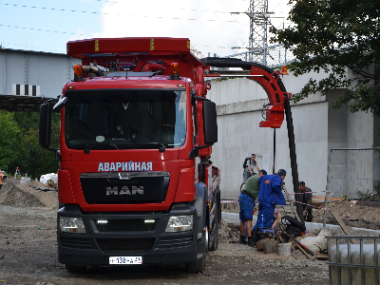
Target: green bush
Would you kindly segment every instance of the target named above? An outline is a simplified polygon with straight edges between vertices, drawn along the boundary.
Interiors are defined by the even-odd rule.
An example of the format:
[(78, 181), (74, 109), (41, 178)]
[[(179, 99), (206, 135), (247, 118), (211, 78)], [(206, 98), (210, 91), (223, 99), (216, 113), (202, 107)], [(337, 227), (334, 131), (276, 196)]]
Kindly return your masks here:
[[(39, 178), (42, 174), (56, 172), (59, 167), (59, 163), (55, 159), (55, 153), (41, 148), (38, 143), (39, 113), (29, 112), (14, 112), (0, 111), (0, 169), (4, 170), (8, 173), (13, 175), (18, 166), (22, 175), (28, 174), (32, 179)], [(52, 144), (56, 147), (58, 146), (60, 131), (60, 114), (54, 113), (52, 117)]]

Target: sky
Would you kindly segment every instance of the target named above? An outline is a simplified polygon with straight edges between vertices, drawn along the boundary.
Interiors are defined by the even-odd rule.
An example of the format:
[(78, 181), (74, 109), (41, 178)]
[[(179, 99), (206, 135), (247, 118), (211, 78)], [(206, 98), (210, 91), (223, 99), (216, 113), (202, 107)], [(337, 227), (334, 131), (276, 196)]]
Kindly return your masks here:
[[(95, 38), (128, 37), (174, 37), (189, 38), (192, 45), (206, 57), (209, 53), (225, 56), (246, 50), (233, 50), (232, 47), (242, 47), (247, 46), (249, 35), (249, 17), (245, 14), (233, 14), (229, 12), (247, 12), (250, 0), (160, 0), (67, 0), (63, 1), (51, 0), (0, 0), (0, 44), (6, 48), (61, 53), (66, 53), (66, 42), (73, 40)], [(291, 7), (287, 5), (288, 0), (269, 0), (269, 11), (274, 13), (271, 17), (285, 17), (283, 18), (272, 18), (272, 24), (276, 27), (282, 27), (285, 20), (285, 27), (291, 23), (285, 19)]]

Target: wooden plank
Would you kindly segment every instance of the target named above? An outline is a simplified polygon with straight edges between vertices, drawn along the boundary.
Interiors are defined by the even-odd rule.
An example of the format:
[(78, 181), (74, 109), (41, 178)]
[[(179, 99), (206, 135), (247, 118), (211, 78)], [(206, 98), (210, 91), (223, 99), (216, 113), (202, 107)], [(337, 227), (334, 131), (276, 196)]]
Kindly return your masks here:
[[(339, 225), (342, 229), (348, 236), (353, 235), (350, 228), (346, 225), (337, 212), (334, 211), (336, 210), (330, 209), (329, 210), (329, 211), (338, 223)], [(351, 239), (351, 242), (352, 244), (359, 243), (356, 239)]]
[[(312, 257), (308, 255), (302, 247), (297, 243), (294, 244), (298, 247), (298, 248), (308, 259), (312, 259)], [(293, 242), (295, 242), (294, 240)]]

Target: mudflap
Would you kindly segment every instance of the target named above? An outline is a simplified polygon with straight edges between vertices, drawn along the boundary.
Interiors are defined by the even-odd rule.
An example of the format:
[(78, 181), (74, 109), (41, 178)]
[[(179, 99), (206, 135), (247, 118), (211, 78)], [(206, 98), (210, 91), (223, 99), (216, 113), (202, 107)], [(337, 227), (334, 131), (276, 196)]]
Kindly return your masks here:
[(214, 203), (213, 209), (210, 213), (210, 228), (212, 229), (210, 235), (210, 251), (214, 251), (217, 250), (218, 246), (218, 236), (219, 230), (221, 227), (221, 207), (220, 200), (221, 202), (220, 195), (220, 190), (218, 185), (213, 195), (213, 199)]
[(208, 220), (206, 208), (207, 196), (208, 191), (207, 187), (205, 183), (200, 182), (197, 187), (197, 194), (196, 198), (193, 203), (193, 205), (197, 211), (197, 247), (198, 251), (197, 256), (197, 261), (186, 264), (186, 267), (190, 273), (203, 273), (205, 269), (205, 260), (208, 249), (208, 244), (207, 240), (208, 234), (204, 230), (207, 225), (206, 222)]

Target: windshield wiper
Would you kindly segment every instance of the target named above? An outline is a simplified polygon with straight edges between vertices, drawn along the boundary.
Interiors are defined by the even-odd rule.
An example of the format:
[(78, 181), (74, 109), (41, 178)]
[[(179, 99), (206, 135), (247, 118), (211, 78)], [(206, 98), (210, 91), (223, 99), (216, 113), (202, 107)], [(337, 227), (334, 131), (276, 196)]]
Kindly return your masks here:
[(116, 148), (118, 151), (119, 149), (116, 144), (110, 143), (110, 146), (112, 146)]
[(123, 144), (120, 146), (124, 147), (133, 148), (139, 147), (150, 148), (158, 148), (160, 152), (165, 152), (166, 147), (165, 146), (163, 143), (159, 142), (150, 142), (148, 143), (133, 143)]
[(160, 153), (161, 152), (165, 152), (166, 147), (165, 146), (163, 143), (159, 142), (151, 142), (147, 143), (142, 143), (144, 144), (138, 143), (134, 145), (141, 146), (145, 146), (150, 147), (150, 146), (154, 147), (158, 147)]
[[(134, 148), (138, 147), (151, 148), (158, 148), (159, 152), (165, 152), (166, 147), (165, 146), (163, 143), (159, 142), (150, 142), (148, 143), (122, 143), (118, 144), (118, 145), (113, 143), (109, 143), (109, 146), (113, 147), (118, 150), (120, 150), (120, 148)], [(108, 146), (107, 145), (107, 143), (97, 143), (96, 147), (98, 147), (100, 145), (104, 147)]]

